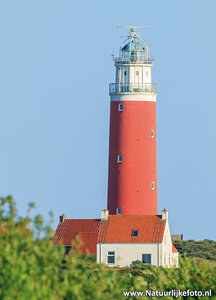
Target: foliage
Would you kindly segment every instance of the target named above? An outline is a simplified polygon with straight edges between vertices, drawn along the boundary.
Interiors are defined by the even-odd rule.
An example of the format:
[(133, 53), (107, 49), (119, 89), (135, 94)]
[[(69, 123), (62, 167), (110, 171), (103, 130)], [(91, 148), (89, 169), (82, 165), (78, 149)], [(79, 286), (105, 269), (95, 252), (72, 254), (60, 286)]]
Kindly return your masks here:
[[(63, 246), (52, 246), (51, 230), (49, 226), (45, 226), (40, 216), (35, 217), (32, 221), (31, 231), (27, 228), (31, 217), (25, 218), (17, 218), (13, 199), (10, 195), (9, 197), (0, 199), (0, 299), (11, 300), (9, 299), (34, 300), (44, 299), (49, 300), (71, 300), (78, 300), (93, 299), (97, 300), (122, 299), (131, 299), (130, 297), (123, 297), (122, 291), (128, 290), (133, 291), (142, 291), (146, 289), (159, 290), (163, 290), (180, 289), (185, 290), (189, 289), (206, 290), (212, 289), (212, 294), (216, 294), (216, 266), (205, 261), (198, 264), (197, 261), (186, 258), (181, 259), (180, 266), (178, 269), (173, 269), (157, 268), (144, 265), (136, 265), (132, 268), (110, 268), (104, 265), (94, 263), (95, 258), (86, 254), (82, 254), (78, 251), (72, 250), (68, 256), (64, 257), (64, 250)], [(62, 263), (63, 257), (65, 261), (64, 269)], [(134, 299), (141, 299), (137, 296), (132, 298)], [(34, 207), (31, 203), (30, 208)], [(168, 297), (165, 299), (173, 299)]]
[(179, 240), (173, 241), (174, 246), (177, 248), (181, 256), (183, 256), (186, 254), (187, 257), (195, 257), (210, 260), (215, 260), (216, 262), (216, 241), (206, 239), (202, 241), (186, 240), (187, 241), (182, 240)]

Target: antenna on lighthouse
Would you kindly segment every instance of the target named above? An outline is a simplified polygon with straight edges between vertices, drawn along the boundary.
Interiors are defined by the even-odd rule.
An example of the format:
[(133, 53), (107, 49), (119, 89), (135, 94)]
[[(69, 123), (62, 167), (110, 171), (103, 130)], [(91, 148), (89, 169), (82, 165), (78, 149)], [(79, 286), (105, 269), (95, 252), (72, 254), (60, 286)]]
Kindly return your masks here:
[(130, 32), (131, 36), (132, 37), (136, 36), (135, 29), (138, 28), (143, 28), (147, 29), (151, 27), (147, 26), (136, 26), (122, 25), (117, 25), (117, 28), (130, 28)]
[(123, 42), (120, 48), (121, 49), (125, 42), (128, 40), (132, 40), (131, 41), (135, 39), (135, 40), (137, 39), (142, 41), (145, 45), (147, 53), (147, 59), (149, 59), (149, 48), (146, 42), (143, 37), (139, 34), (138, 34), (134, 31), (138, 28), (143, 28), (147, 29), (151, 27), (147, 26), (137, 26), (121, 25), (117, 25), (117, 28), (130, 28), (129, 36), (128, 37), (126, 41)]

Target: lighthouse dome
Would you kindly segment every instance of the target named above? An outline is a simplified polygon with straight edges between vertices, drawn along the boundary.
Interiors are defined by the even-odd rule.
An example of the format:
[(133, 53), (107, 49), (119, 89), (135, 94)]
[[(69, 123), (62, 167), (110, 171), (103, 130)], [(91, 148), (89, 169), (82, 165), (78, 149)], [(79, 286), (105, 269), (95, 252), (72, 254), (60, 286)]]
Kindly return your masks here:
[(145, 47), (142, 45), (137, 41), (131, 40), (131, 41), (127, 43), (127, 44), (122, 47), (121, 51), (145, 51)]
[(146, 60), (147, 58), (147, 53), (146, 49), (142, 43), (137, 40), (139, 39), (135, 39), (131, 38), (130, 41), (125, 44), (122, 45), (120, 49), (120, 55), (121, 61), (130, 62), (134, 63), (135, 62), (141, 61), (142, 62)]

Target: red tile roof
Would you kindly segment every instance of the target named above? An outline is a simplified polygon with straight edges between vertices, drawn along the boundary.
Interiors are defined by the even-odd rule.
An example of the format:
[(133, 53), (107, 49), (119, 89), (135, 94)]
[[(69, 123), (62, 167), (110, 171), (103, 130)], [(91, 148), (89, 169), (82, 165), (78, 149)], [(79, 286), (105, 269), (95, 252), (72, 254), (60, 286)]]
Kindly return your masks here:
[[(161, 216), (151, 215), (109, 215), (108, 221), (101, 221), (101, 225), (99, 229), (98, 242), (105, 243), (161, 243), (163, 239), (164, 232), (165, 226), (165, 221), (162, 221)], [(132, 237), (132, 230), (138, 230), (138, 237)]]
[(77, 236), (82, 242), (82, 244), (80, 248), (78, 249), (82, 252), (89, 252), (89, 254), (96, 254), (97, 252), (97, 242), (98, 232), (79, 232)]
[(178, 251), (172, 243), (172, 252), (174, 252), (178, 253)]
[[(92, 252), (91, 252), (94, 247), (95, 246), (92, 246), (93, 241), (97, 240), (98, 230), (100, 223), (100, 219), (66, 219), (63, 223), (59, 223), (54, 236), (54, 242), (53, 240), (54, 245), (57, 245), (62, 244), (66, 246), (67, 245), (72, 245), (72, 241), (74, 240), (76, 236), (82, 237), (83, 240), (82, 251), (86, 251), (87, 249), (93, 254)], [(86, 234), (89, 233), (95, 233), (94, 235), (90, 235), (87, 239)], [(96, 247), (95, 250), (94, 254), (96, 254)], [(95, 243), (96, 246), (96, 242)]]
[[(54, 245), (62, 244), (66, 246), (72, 245), (72, 241), (78, 236), (82, 241), (82, 245), (80, 249), (82, 252), (89, 251), (90, 254), (96, 254), (96, 244), (99, 243), (162, 243), (165, 226), (165, 221), (162, 221), (161, 216), (151, 215), (110, 215), (107, 221), (96, 219), (66, 219), (63, 223), (59, 223), (54, 236)], [(132, 235), (132, 230), (138, 230), (138, 236), (134, 237)]]

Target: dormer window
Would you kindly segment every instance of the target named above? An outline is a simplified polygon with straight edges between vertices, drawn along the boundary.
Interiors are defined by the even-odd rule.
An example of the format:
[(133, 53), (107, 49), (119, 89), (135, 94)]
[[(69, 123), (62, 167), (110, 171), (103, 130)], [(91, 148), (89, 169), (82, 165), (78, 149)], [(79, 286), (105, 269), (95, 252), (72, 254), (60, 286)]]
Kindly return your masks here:
[(138, 230), (132, 230), (132, 235), (133, 237), (137, 237), (138, 235)]

